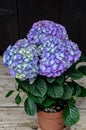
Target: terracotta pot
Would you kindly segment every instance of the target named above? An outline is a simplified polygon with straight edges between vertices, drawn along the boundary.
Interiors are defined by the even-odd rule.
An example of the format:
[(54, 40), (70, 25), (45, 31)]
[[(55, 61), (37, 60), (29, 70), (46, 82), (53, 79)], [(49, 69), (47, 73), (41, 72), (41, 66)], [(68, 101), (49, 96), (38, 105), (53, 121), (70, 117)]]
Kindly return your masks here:
[(60, 112), (52, 113), (48, 113), (40, 111), (37, 113), (38, 118), (38, 122), (40, 126), (41, 130), (63, 130), (65, 127), (65, 125), (63, 121), (62, 115), (62, 111)]

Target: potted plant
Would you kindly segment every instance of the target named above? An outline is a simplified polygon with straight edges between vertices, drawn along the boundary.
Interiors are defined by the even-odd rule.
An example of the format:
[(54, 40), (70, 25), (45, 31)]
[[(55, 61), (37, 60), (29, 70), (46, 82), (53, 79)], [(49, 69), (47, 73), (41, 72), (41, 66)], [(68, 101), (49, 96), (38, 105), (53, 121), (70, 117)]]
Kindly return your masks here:
[[(27, 40), (26, 38), (19, 40), (12, 46), (10, 45), (4, 53), (3, 56), (3, 61), (4, 65), (8, 68), (11, 75), (14, 76), (18, 86), (17, 89), (18, 94), (17, 95), (15, 99), (15, 100), (18, 105), (21, 101), (20, 92), (22, 91), (26, 94), (26, 98), (24, 103), (24, 107), (25, 111), (28, 115), (34, 115), (37, 111), (39, 123), (42, 130), (62, 130), (67, 126), (71, 126), (75, 124), (79, 119), (79, 117), (80, 117), (78, 108), (75, 106), (76, 100), (79, 97), (85, 97), (86, 95), (86, 88), (83, 87), (79, 85), (76, 81), (83, 77), (86, 73), (86, 67), (84, 66), (76, 66), (81, 62), (85, 62), (86, 60), (85, 54), (84, 56), (79, 49), (78, 45), (70, 40), (69, 39), (68, 35), (65, 28), (61, 25), (53, 22), (54, 21), (42, 20), (42, 21), (35, 22), (27, 35)], [(11, 90), (7, 93), (6, 97), (9, 97), (14, 91), (15, 90)]]

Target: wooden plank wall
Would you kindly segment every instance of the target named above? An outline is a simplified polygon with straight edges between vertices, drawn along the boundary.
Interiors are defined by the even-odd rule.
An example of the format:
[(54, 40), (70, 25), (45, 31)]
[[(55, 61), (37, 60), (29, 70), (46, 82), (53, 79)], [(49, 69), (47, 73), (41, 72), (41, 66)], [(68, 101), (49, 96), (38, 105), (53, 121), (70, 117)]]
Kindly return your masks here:
[[(27, 115), (26, 114), (24, 111), (23, 107), (23, 103), (25, 98), (25, 96), (26, 95), (22, 94), (21, 95), (23, 99), (22, 102), (18, 107), (15, 103), (14, 98), (16, 94), (16, 93), (11, 96), (12, 97), (6, 98), (5, 97), (6, 93), (11, 89), (15, 89), (15, 82), (14, 78), (13, 78), (9, 75), (7, 70), (2, 64), (2, 58), (0, 58), (0, 130), (34, 130), (32, 129), (37, 130), (39, 129), (37, 121), (37, 119), (36, 115), (32, 117)], [(79, 99), (77, 102), (77, 104), (80, 110), (80, 113), (81, 117), (79, 122), (70, 129), (70, 128), (67, 130), (71, 129), (69, 130), (86, 130), (86, 122), (85, 124), (86, 120), (86, 98), (82, 98), (84, 99)], [(82, 84), (84, 87), (86, 84), (86, 77), (83, 78), (83, 79), (79, 81), (81, 85)]]

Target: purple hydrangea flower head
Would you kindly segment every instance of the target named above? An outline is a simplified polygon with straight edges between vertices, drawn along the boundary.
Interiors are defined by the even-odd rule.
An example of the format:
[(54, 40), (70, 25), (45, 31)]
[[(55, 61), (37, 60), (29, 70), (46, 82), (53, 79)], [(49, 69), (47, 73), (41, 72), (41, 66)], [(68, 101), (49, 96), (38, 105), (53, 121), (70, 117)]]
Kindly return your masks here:
[(27, 39), (25, 38), (18, 41), (12, 46), (10, 45), (4, 53), (3, 60), (4, 63), (7, 68), (9, 68), (10, 72), (10, 74), (17, 78), (21, 80), (29, 79), (30, 82), (36, 78), (38, 74), (43, 76), (50, 77), (55, 77), (59, 76), (65, 71), (72, 65), (77, 62), (77, 61), (81, 55), (81, 51), (79, 49), (78, 45), (70, 40), (69, 39), (67, 33), (65, 29), (62, 25), (55, 23), (51, 21), (46, 20), (42, 20), (42, 21), (35, 22), (27, 35)]
[(65, 28), (63, 28), (65, 27), (61, 25), (53, 22), (51, 21), (45, 20), (41, 20), (43, 21), (39, 21), (35, 23), (34, 23), (32, 27), (27, 35), (28, 40), (30, 40), (30, 43), (40, 43), (41, 42), (42, 43), (45, 38), (50, 35), (53, 36), (55, 36), (60, 39), (68, 39), (68, 36)]
[(57, 40), (57, 44), (54, 43), (54, 39), (52, 36), (52, 39), (50, 43), (46, 42), (50, 40), (48, 39), (51, 39), (51, 37), (47, 37), (46, 41), (45, 39), (45, 44), (42, 45), (42, 49), (40, 57), (41, 57), (40, 60), (39, 70), (39, 74), (42, 75), (49, 77), (52, 77), (50, 76), (54, 77), (59, 76), (73, 64), (78, 60), (81, 55), (81, 52), (78, 47), (77, 44), (76, 44), (69, 40), (63, 40), (65, 41), (58, 39)]
[(51, 76), (54, 77), (59, 76), (73, 64), (78, 60), (81, 55), (81, 51), (79, 50), (78, 45), (70, 40), (69, 39), (67, 33), (65, 29), (62, 25), (52, 22), (53, 21), (41, 20), (43, 21), (39, 21), (35, 23), (34, 23), (32, 27), (27, 35), (28, 40), (32, 45), (33, 43), (37, 46), (38, 50), (38, 54), (40, 58), (39, 59), (39, 74), (44, 76), (51, 77)]
[(28, 40), (24, 38), (25, 39), (22, 39), (16, 42), (14, 46), (12, 46), (10, 45), (4, 53), (3, 58), (3, 62), (5, 66), (9, 68), (10, 72), (10, 74), (21, 80), (29, 79), (30, 81), (34, 79), (37, 76), (38, 72), (38, 67), (37, 65), (38, 61), (38, 57), (37, 52), (35, 48), (35, 45), (29, 45)]

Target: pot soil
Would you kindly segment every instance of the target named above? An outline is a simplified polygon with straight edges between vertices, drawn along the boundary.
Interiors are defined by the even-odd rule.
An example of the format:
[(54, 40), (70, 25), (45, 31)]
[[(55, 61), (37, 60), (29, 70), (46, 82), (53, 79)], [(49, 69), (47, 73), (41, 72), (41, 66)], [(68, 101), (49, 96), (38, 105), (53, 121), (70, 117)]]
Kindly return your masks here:
[(66, 127), (63, 121), (62, 114), (63, 112), (62, 111), (53, 113), (49, 113), (41, 111), (40, 110), (37, 114), (38, 118), (38, 122), (41, 129), (42, 130), (62, 130)]

